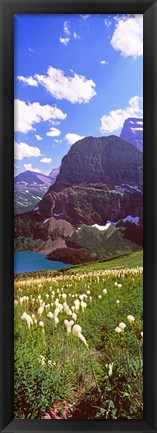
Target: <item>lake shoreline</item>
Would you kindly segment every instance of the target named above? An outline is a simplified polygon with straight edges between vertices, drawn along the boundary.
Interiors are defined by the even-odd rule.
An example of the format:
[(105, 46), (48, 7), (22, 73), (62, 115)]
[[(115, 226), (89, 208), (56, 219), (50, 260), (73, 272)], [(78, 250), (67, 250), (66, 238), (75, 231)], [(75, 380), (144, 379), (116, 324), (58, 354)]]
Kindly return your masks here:
[(58, 271), (61, 269), (67, 268), (72, 266), (73, 265), (69, 264), (59, 261), (46, 260), (46, 255), (38, 252), (30, 251), (26, 250), (24, 251), (15, 251), (14, 254), (14, 274), (26, 273), (27, 272), (44, 271), (48, 270), (51, 271)]

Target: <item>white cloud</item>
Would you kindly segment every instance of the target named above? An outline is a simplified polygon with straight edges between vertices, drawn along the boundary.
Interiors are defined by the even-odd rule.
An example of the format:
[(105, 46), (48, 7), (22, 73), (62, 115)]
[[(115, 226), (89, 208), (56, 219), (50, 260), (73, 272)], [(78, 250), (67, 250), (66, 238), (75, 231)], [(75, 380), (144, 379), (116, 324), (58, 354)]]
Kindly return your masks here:
[(103, 115), (101, 119), (101, 126), (100, 131), (103, 133), (110, 133), (118, 130), (123, 127), (124, 120), (130, 117), (142, 117), (143, 113), (142, 105), (143, 101), (143, 97), (135, 96), (130, 99), (128, 105), (125, 109), (121, 109), (113, 110), (107, 115)]
[(66, 47), (70, 41), (72, 37), (75, 39), (80, 39), (80, 37), (76, 32), (71, 30), (70, 27), (70, 23), (69, 21), (65, 21), (63, 27), (63, 34), (59, 39), (60, 43), (64, 44)]
[(60, 43), (64, 44), (65, 46), (69, 43), (70, 39), (71, 38), (65, 37), (60, 37), (59, 39)]
[(120, 51), (120, 54), (125, 57), (131, 56), (135, 58), (142, 55), (143, 53), (143, 15), (139, 14), (131, 16), (124, 18), (118, 19), (117, 24), (112, 37), (111, 41), (111, 45), (115, 50)]
[(50, 123), (54, 125), (58, 125), (62, 122), (58, 121), (50, 120)]
[(100, 63), (102, 65), (108, 64), (108, 61), (105, 60), (101, 60)]
[(26, 157), (36, 157), (41, 156), (41, 154), (40, 149), (36, 147), (30, 146), (28, 144), (21, 142), (19, 143), (15, 141), (14, 146), (14, 156), (16, 160), (21, 160)]
[(57, 143), (62, 143), (62, 140), (60, 139), (61, 140), (55, 139), (53, 140)]
[(27, 163), (29, 164), (24, 164), (24, 167), (27, 172), (27, 170), (32, 171), (38, 173), (42, 172), (37, 168), (33, 168), (31, 163)]
[(71, 34), (70, 29), (70, 23), (67, 21), (65, 21), (63, 27), (64, 29), (64, 33), (68, 36), (72, 35)]
[(79, 140), (83, 139), (84, 137), (85, 136), (81, 136), (77, 134), (73, 133), (67, 133), (65, 136), (65, 138), (69, 144), (73, 144)]
[(35, 135), (35, 136), (38, 141), (42, 140), (42, 137), (39, 135)]
[(79, 75), (74, 72), (72, 77), (65, 76), (63, 71), (59, 69), (54, 68), (50, 66), (47, 71), (47, 75), (40, 75), (36, 74), (35, 77), (39, 84), (43, 85), (55, 98), (60, 99), (65, 99), (73, 103), (85, 103), (89, 102), (92, 97), (96, 95), (95, 86), (96, 86), (92, 79), (88, 80), (85, 76)]
[(28, 51), (31, 53), (36, 54), (36, 51), (33, 49), (29, 47), (28, 46)]
[(61, 37), (59, 38), (60, 42), (61, 43), (65, 45), (65, 46), (69, 43), (71, 35), (70, 27), (70, 23), (67, 21), (65, 21), (63, 27), (63, 37)]
[(105, 23), (105, 25), (108, 29), (112, 23), (110, 19), (105, 19), (104, 21)]
[(37, 82), (32, 76), (28, 77), (21, 76), (17, 76), (17, 78), (18, 80), (23, 82), (25, 84), (31, 86), (38, 87), (38, 83)]
[(23, 101), (16, 99), (15, 98), (14, 105), (14, 116), (15, 120), (14, 125), (14, 131), (26, 133), (34, 129), (33, 125), (42, 121), (47, 121), (53, 119), (59, 119), (64, 120), (67, 116), (67, 114), (65, 114), (59, 109), (55, 106), (45, 105), (41, 106), (38, 102), (30, 103), (28, 101), (28, 105), (25, 101)]
[(80, 39), (81, 38), (75, 31), (73, 34), (74, 39)]
[(46, 133), (46, 135), (52, 137), (50, 136), (55, 137), (53, 136), (58, 136), (62, 133), (61, 132), (59, 129), (52, 127), (51, 127), (49, 132)]
[(45, 157), (41, 159), (40, 162), (47, 163), (51, 163), (52, 162), (52, 158), (47, 158)]

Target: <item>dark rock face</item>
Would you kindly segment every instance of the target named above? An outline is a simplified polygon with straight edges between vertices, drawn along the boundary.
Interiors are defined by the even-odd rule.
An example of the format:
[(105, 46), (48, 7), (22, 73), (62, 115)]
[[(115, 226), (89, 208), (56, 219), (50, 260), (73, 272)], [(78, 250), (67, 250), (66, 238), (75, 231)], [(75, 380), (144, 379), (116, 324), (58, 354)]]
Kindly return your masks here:
[(60, 171), (55, 183), (52, 187), (52, 190), (56, 192), (60, 191), (66, 187), (73, 185), (96, 183), (102, 183), (114, 189), (115, 184), (123, 184), (127, 183), (131, 185), (139, 185), (139, 176), (138, 169), (142, 162), (142, 155), (135, 147), (116, 136), (110, 136), (108, 137), (98, 137), (100, 138), (88, 137), (80, 140), (73, 145), (67, 155), (63, 158)]
[(129, 118), (125, 120), (121, 133), (120, 137), (124, 140), (132, 144), (141, 152), (143, 152), (143, 119), (141, 118)]
[(56, 193), (50, 188), (42, 201), (38, 204), (40, 217), (49, 218), (52, 216), (58, 217), (68, 221), (76, 227), (80, 224), (84, 224), (91, 225), (95, 223), (102, 225), (108, 221), (106, 220), (117, 221), (129, 214), (133, 216), (139, 216), (141, 210), (143, 197), (141, 193), (134, 190), (131, 192), (124, 191), (123, 193), (113, 190), (111, 190), (106, 186), (102, 184), (91, 184), (87, 185), (80, 185), (66, 188), (61, 191)]

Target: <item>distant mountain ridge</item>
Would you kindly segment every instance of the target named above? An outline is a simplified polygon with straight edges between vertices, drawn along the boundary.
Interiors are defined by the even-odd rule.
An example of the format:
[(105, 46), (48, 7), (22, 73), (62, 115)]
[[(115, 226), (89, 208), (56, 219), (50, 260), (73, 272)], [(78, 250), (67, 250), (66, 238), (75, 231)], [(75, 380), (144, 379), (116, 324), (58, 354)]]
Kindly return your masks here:
[(60, 166), (56, 168), (54, 168), (52, 169), (49, 175), (49, 177), (50, 177), (55, 181), (58, 175), (60, 170)]
[(21, 173), (17, 175), (14, 179), (14, 185), (27, 185), (31, 186), (38, 185), (47, 185), (47, 186), (52, 184), (52, 180), (50, 176), (46, 176), (46, 175), (28, 170), (26, 171)]
[(21, 173), (14, 178), (14, 213), (19, 214), (24, 212), (33, 210), (37, 204), (43, 197), (51, 185), (56, 181), (57, 172), (55, 177), (55, 171), (52, 177), (44, 174), (31, 171), (27, 169), (27, 171)]
[(43, 174), (28, 170), (21, 173), (14, 178), (14, 213), (17, 214), (33, 210), (36, 205), (43, 197), (53, 182), (52, 178)]
[(132, 144), (141, 152), (143, 152), (143, 118), (129, 118), (125, 120), (120, 136), (122, 139)]

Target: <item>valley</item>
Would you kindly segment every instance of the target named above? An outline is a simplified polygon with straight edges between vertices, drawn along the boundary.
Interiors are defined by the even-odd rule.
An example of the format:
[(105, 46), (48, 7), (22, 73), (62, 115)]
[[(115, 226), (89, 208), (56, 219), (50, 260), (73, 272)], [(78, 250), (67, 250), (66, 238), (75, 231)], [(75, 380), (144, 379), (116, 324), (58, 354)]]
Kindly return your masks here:
[[(34, 207), (34, 209), (15, 216), (15, 251), (35, 251), (45, 254), (48, 260), (59, 261), (66, 263), (76, 264), (110, 259), (142, 249), (143, 243), (143, 196), (142, 173), (142, 153), (131, 144), (115, 136), (96, 138), (88, 137), (78, 141), (71, 148), (67, 155), (63, 158), (60, 169), (55, 182), (51, 184), (52, 178), (44, 178), (40, 175), (27, 173), (25, 180), (29, 180), (30, 187), (35, 188), (32, 183), (35, 176), (39, 186), (41, 181), (43, 182), (42, 188), (47, 188), (43, 197)], [(24, 181), (18, 178), (18, 188)]]

